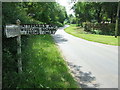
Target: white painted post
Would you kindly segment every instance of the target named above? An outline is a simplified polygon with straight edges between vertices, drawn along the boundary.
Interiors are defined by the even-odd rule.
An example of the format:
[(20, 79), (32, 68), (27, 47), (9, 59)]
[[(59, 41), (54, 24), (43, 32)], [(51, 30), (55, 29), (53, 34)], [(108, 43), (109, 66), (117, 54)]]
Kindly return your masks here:
[[(21, 52), (21, 35), (20, 33), (17, 37), (17, 48), (18, 60), (18, 73), (21, 73), (22, 71), (22, 65)], [(20, 30), (20, 23), (21, 23), (19, 19), (16, 21), (16, 22), (19, 27)]]

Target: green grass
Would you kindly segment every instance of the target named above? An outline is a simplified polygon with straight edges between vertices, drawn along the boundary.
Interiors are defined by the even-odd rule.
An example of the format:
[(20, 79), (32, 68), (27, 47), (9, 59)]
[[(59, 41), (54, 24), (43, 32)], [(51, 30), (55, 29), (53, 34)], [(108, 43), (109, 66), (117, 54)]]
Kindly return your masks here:
[[(23, 74), (21, 75), (22, 79), (20, 85), (19, 83), (18, 88), (78, 88), (78, 86), (76, 82), (73, 78), (71, 74), (70, 75), (69, 70), (66, 63), (63, 58), (62, 58), (60, 53), (54, 42), (52, 37), (49, 35), (31, 35), (33, 36), (25, 37), (27, 36), (22, 36), (22, 51), (23, 69)], [(27, 44), (24, 44), (25, 43)]]
[[(91, 34), (84, 31), (83, 28), (78, 27), (75, 25), (70, 25), (70, 27), (66, 28), (65, 31), (70, 34), (77, 37), (90, 41), (101, 43), (105, 44), (118, 46), (118, 38), (120, 38), (120, 37), (116, 38), (113, 36), (101, 35)], [(119, 45), (120, 47), (120, 44)]]

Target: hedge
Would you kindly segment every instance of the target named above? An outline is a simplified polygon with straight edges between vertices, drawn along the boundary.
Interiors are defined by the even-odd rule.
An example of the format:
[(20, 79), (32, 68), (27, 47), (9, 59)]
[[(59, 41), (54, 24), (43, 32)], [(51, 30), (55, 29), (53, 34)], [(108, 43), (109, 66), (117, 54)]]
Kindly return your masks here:
[[(90, 32), (93, 34), (97, 34), (106, 35), (114, 35), (115, 33), (115, 23), (98, 23), (94, 24), (96, 23), (84, 22), (83, 25), (85, 31)], [(118, 32), (118, 35), (120, 35), (120, 32)], [(120, 24), (119, 27), (120, 29)]]

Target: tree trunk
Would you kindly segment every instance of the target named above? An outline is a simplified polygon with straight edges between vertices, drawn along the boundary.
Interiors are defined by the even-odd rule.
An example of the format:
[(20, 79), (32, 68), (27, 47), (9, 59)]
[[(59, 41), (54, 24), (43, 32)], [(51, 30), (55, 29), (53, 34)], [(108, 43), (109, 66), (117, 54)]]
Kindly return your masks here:
[(117, 15), (116, 20), (115, 33), (115, 38), (117, 38), (118, 32), (118, 25), (119, 15), (120, 5), (120, 1), (118, 2)]
[(101, 21), (101, 14), (100, 16), (101, 12), (101, 6), (97, 12), (97, 18), (99, 24)]
[(114, 15), (113, 11), (113, 9), (110, 15), (111, 21), (112, 24), (113, 22), (113, 16), (114, 18), (113, 13)]

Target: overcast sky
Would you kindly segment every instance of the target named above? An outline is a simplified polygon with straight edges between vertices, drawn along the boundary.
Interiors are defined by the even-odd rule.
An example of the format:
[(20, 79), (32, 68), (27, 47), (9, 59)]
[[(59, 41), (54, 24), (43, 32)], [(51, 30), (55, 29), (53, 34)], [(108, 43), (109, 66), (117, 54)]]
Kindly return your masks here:
[(66, 8), (67, 14), (73, 14), (74, 16), (74, 13), (72, 9), (71, 11), (71, 7), (75, 4), (70, 2), (72, 0), (57, 0), (60, 4), (61, 5), (65, 7)]

